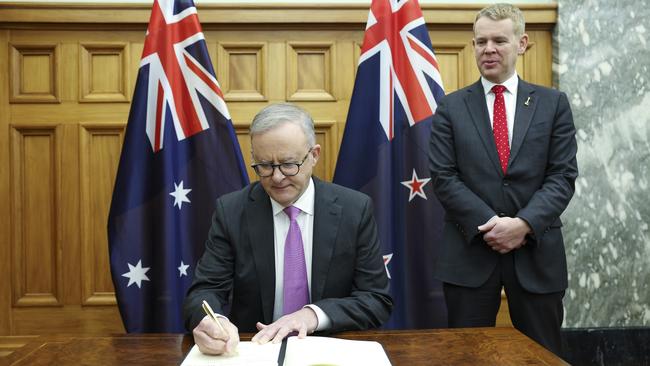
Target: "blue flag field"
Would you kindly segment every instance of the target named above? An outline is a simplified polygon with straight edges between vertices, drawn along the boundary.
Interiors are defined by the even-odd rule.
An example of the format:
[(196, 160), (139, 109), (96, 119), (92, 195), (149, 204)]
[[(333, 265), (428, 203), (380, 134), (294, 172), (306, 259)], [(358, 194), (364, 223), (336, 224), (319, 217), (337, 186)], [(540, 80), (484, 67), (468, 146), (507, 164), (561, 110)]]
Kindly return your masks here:
[(192, 1), (155, 0), (153, 6), (128, 121), (114, 189), (108, 222), (109, 247), (112, 277), (123, 322), (128, 332), (183, 332), (182, 303), (193, 276), (194, 267), (203, 251), (216, 198), (223, 194), (242, 188), (248, 181), (240, 149), (208, 52), (195, 7)]
[(433, 267), (441, 234), (444, 212), (433, 191), (428, 165), (428, 152), (432, 118), (439, 100), (444, 94), (440, 73), (420, 7), (416, 0), (397, 1), (385, 0), (373, 0), (371, 6), (345, 129), (336, 167), (334, 182), (366, 193), (373, 198), (384, 260), (389, 277), (394, 306), (392, 315), (385, 327), (400, 329), (447, 327), (446, 312), (441, 283), (433, 278)]

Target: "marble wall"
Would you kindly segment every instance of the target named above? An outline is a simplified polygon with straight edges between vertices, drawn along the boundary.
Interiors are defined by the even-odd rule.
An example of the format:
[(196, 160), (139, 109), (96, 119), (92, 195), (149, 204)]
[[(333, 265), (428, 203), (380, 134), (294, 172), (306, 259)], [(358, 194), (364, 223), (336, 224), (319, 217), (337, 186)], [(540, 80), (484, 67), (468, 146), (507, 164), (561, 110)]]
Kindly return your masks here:
[(580, 176), (576, 183), (575, 195), (563, 218), (570, 277), (565, 304), (566, 312), (564, 326), (569, 327), (650, 326), (650, 69), (650, 5), (648, 0), (559, 0), (559, 19), (555, 33), (554, 72), (556, 86), (567, 94), (571, 103), (578, 135), (578, 160)]

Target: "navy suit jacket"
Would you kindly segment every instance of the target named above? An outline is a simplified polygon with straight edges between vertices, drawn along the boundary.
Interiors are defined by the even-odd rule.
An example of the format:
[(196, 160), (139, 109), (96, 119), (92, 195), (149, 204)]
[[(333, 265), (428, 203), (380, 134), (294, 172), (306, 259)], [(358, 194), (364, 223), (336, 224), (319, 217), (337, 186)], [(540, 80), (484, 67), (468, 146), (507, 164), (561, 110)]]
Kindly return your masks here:
[(567, 270), (560, 216), (567, 206), (574, 192), (574, 184), (578, 174), (576, 158), (577, 146), (572, 115), (566, 95), (556, 90), (528, 83), (519, 79), (511, 151), (506, 176), (501, 169), (487, 109), (483, 87), (480, 81), (446, 96), (441, 100), (433, 120), (429, 156), (435, 193), (446, 210), (446, 220), (443, 231), (443, 241), (435, 271), (436, 277), (445, 282), (470, 287), (478, 287), (487, 280), (498, 262), (499, 253), (491, 249), (484, 241), (477, 228), (495, 215), (521, 218), (530, 224), (533, 233), (527, 237), (527, 243), (513, 252), (517, 279), (524, 288), (533, 293), (548, 293), (564, 290), (567, 286)]
[[(311, 277), (311, 302), (321, 308), (331, 319), (332, 331), (366, 329), (379, 326), (388, 319), (392, 306), (388, 280), (380, 250), (371, 200), (364, 194), (313, 178), (315, 187), (313, 243)], [(222, 315), (230, 303), (229, 318), (241, 332), (256, 332), (255, 323), (259, 321), (268, 324), (272, 322), (275, 292), (274, 231), (271, 203), (269, 197), (258, 181), (239, 191), (218, 198), (205, 251), (196, 268), (194, 281), (184, 302), (184, 313), (187, 330), (192, 330), (205, 315), (200, 304), (204, 298)]]

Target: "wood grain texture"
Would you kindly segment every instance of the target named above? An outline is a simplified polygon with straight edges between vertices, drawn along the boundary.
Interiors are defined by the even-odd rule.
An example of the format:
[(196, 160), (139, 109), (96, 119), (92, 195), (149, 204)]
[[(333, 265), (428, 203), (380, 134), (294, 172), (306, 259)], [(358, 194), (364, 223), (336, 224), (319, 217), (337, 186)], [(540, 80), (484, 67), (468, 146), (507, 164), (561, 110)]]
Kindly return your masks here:
[(12, 129), (11, 149), (12, 153), (11, 167), (12, 185), (10, 190), (12, 194), (12, 217), (15, 224), (12, 228), (12, 250), (11, 276), (13, 287), (13, 306), (56, 306), (62, 304), (62, 284), (60, 240), (58, 221), (58, 214), (60, 187), (58, 180), (60, 168), (60, 146), (57, 142), (56, 126), (33, 126)]
[(123, 42), (80, 44), (79, 57), (80, 72), (79, 75), (79, 102), (126, 102), (130, 101), (130, 84), (129, 69), (129, 49), (127, 44)]
[(55, 43), (46, 43), (31, 42), (33, 43), (13, 44), (10, 45), (11, 54), (10, 59), (10, 101), (13, 103), (58, 103), (60, 100), (59, 95), (60, 91), (59, 86), (60, 79), (59, 72), (59, 46)]
[[(415, 331), (383, 331), (349, 332), (336, 335), (341, 338), (357, 340), (368, 340), (381, 342), (393, 366), (430, 365), (497, 365), (501, 366), (538, 365), (569, 365), (513, 328), (475, 328), (470, 329), (421, 330)], [(39, 337), (5, 358), (6, 364), (14, 366), (33, 365), (178, 365), (192, 346), (191, 335), (161, 335), (69, 336), (55, 336)], [(250, 335), (241, 335), (243, 340), (250, 339)]]
[(81, 183), (80, 190), (82, 203), (80, 229), (82, 239), (81, 252), (81, 280), (83, 292), (82, 299), (82, 305), (115, 305), (116, 301), (110, 274), (108, 251), (108, 243), (105, 231), (113, 188), (113, 183), (117, 171), (123, 137), (125, 128), (125, 124), (103, 124), (83, 123), (80, 130), (80, 171)]

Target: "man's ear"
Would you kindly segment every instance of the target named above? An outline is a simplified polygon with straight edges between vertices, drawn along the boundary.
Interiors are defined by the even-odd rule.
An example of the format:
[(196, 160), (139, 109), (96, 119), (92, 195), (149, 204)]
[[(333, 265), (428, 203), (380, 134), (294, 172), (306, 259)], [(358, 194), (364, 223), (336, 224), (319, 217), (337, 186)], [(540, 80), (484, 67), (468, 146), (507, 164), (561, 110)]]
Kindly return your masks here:
[(523, 55), (527, 49), (528, 41), (528, 36), (525, 32), (520, 38), (519, 41), (518, 50), (518, 54)]
[(312, 147), (311, 154), (314, 160), (314, 165), (317, 162), (320, 156), (321, 150), (321, 146), (318, 144), (316, 144)]

